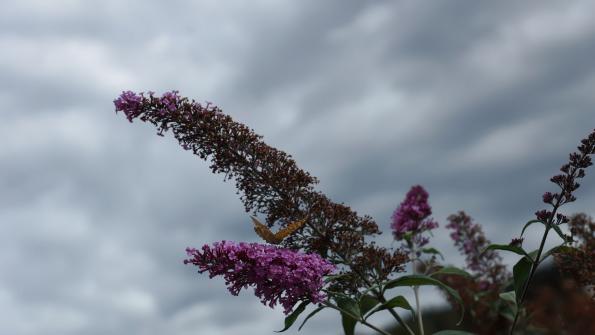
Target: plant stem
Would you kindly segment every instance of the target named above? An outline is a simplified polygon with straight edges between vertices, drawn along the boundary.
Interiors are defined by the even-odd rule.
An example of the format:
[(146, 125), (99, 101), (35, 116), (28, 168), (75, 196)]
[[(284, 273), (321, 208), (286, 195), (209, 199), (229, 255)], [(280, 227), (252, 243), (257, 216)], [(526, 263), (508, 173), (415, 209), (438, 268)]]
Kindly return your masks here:
[[(517, 309), (509, 334), (512, 335), (516, 326), (521, 309), (523, 303), (525, 298), (532, 279), (540, 262), (540, 258), (544, 248), (547, 237), (552, 225), (554, 224), (553, 220), (559, 207), (561, 206), (561, 201), (562, 195), (565, 191), (565, 189), (561, 189), (560, 196), (557, 197), (550, 216), (547, 221), (545, 231), (541, 241), (539, 249), (534, 261), (533, 261), (530, 273), (528, 278), (523, 287), (523, 290), (517, 305)], [(575, 178), (574, 177), (576, 171), (572, 173), (571, 178)]]
[(326, 306), (334, 309), (347, 315), (351, 317), (355, 320), (372, 329), (383, 335), (391, 335), (391, 334), (371, 324), (362, 318), (355, 315), (350, 312), (339, 307), (327, 301), (322, 303), (322, 304)]
[[(402, 327), (406, 329), (407, 332), (411, 335), (416, 335), (413, 331), (398, 314), (393, 308), (389, 308), (388, 310), (399, 323)], [(379, 292), (375, 290), (373, 290), (377, 296), (381, 303), (386, 303), (387, 301), (384, 296), (384, 295)]]
[(523, 287), (523, 290), (519, 300), (518, 301), (517, 311), (516, 311), (514, 320), (510, 330), (509, 334), (512, 335), (518, 319), (522, 305), (527, 293), (529, 285), (539, 264), (539, 260), (541, 256), (550, 228), (548, 224), (545, 231), (539, 247), (538, 252), (532, 265), (531, 271), (528, 278)]
[[(420, 335), (424, 335), (424, 329), (423, 325), (422, 312), (419, 296), (419, 286), (413, 286), (414, 293), (416, 302), (416, 307), (417, 321), (420, 334)], [(418, 261), (417, 252), (416, 248), (414, 243), (411, 243), (412, 257), (412, 272), (415, 276), (417, 273), (415, 266), (415, 261)]]

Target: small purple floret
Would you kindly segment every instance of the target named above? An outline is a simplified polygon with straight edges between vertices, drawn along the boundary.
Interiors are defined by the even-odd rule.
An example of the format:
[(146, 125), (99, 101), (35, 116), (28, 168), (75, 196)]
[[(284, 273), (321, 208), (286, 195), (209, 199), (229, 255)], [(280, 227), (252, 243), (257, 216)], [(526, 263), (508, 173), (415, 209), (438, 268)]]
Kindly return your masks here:
[(132, 122), (133, 118), (140, 113), (140, 108), (142, 104), (142, 95), (137, 94), (131, 91), (123, 91), (121, 95), (115, 100), (114, 99), (114, 104), (116, 109), (116, 113), (121, 110), (126, 116), (129, 121)]
[(160, 112), (163, 116), (169, 112), (173, 112), (177, 110), (177, 105), (179, 100), (178, 91), (170, 91), (172, 92), (168, 92), (164, 93), (160, 100), (163, 105), (163, 107)]

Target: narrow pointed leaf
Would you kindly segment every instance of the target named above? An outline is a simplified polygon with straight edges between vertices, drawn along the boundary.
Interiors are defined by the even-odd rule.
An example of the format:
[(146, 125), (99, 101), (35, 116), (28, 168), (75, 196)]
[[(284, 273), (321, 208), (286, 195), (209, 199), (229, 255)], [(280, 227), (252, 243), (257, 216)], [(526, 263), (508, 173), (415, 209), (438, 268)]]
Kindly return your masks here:
[(302, 328), (310, 318), (319, 312), (326, 307), (322, 306), (320, 306), (313, 311), (307, 316), (306, 317), (301, 324), (298, 329), (298, 331), (302, 329)]
[(537, 253), (539, 252), (539, 249), (537, 249), (533, 250), (534, 251), (528, 253), (529, 257), (529, 261), (533, 262), (537, 257)]
[(461, 269), (454, 267), (450, 266), (446, 266), (430, 274), (430, 276), (441, 275), (439, 274), (450, 275), (457, 275), (470, 278), (473, 277), (469, 273)]
[(522, 294), (522, 290), (524, 289), (525, 282), (527, 281), (529, 274), (531, 270), (532, 264), (525, 256), (517, 262), (513, 268), (514, 287), (516, 295), (517, 303), (520, 298)]
[(526, 251), (521, 247), (508, 245), (509, 244), (492, 244), (482, 251), (482, 253), (488, 250), (501, 250), (513, 252), (519, 255), (524, 256), (530, 257)]
[(341, 312), (343, 330), (345, 335), (354, 335), (355, 325), (356, 327), (357, 322), (354, 318), (350, 316), (345, 313)]
[(515, 291), (507, 291), (509, 292), (504, 292), (499, 294), (499, 297), (503, 300), (507, 302), (511, 303), (514, 305), (516, 305), (516, 295)]
[(367, 289), (362, 292), (363, 295), (367, 294), (372, 291), (382, 289), (383, 292), (382, 286), (386, 284), (388, 282), (381, 282), (383, 283), (376, 284), (371, 286)]
[(422, 253), (429, 254), (435, 254), (439, 255), (444, 261), (444, 257), (441, 252), (434, 248), (422, 248), (421, 251)]
[(554, 225), (551, 226), (558, 235), (564, 242), (572, 242), (572, 236), (565, 235), (561, 230), (559, 226), (554, 224)]
[(416, 286), (421, 286), (430, 285), (437, 286), (443, 289), (453, 297), (458, 303), (461, 309), (461, 317), (457, 325), (461, 323), (464, 315), (464, 306), (461, 298), (458, 292), (449, 286), (434, 278), (428, 276), (422, 275), (408, 275), (390, 281), (386, 284), (385, 289), (390, 289), (396, 287), (407, 286), (411, 287)]
[(546, 225), (543, 221), (534, 219), (536, 220), (531, 220), (526, 223), (523, 228), (521, 233), (521, 237), (523, 236), (524, 232), (528, 227), (534, 223), (541, 223), (545, 225)]
[(337, 306), (353, 315), (358, 318), (361, 316), (359, 305), (355, 300), (351, 298), (340, 297), (336, 298)]
[(387, 309), (393, 308), (397, 307), (409, 310), (411, 311), (413, 316), (414, 310), (412, 307), (408, 302), (403, 296), (396, 296), (384, 303), (376, 307), (370, 311), (370, 313), (364, 318), (366, 319), (377, 312)]
[(370, 295), (364, 295), (360, 298), (359, 305), (360, 312), (362, 316), (379, 304), (379, 300), (376, 298)]
[(548, 257), (554, 254), (561, 253), (567, 253), (571, 251), (577, 249), (563, 244), (557, 246), (550, 249), (543, 254), (540, 260), (540, 262), (544, 260)]
[(307, 301), (303, 301), (292, 313), (285, 318), (285, 327), (281, 330), (275, 332), (283, 332), (290, 328), (297, 319), (300, 314), (304, 311), (306, 306), (311, 302)]
[(346, 335), (353, 335), (356, 323), (360, 317), (360, 311), (358, 303), (352, 298), (338, 297), (336, 300), (338, 307), (346, 312), (341, 312), (342, 322), (343, 328)]
[(516, 314), (518, 309), (516, 294), (514, 290), (506, 292), (498, 294), (500, 298), (507, 303), (505, 307), (504, 313), (503, 315), (508, 318), (508, 315), (512, 315), (512, 316)]

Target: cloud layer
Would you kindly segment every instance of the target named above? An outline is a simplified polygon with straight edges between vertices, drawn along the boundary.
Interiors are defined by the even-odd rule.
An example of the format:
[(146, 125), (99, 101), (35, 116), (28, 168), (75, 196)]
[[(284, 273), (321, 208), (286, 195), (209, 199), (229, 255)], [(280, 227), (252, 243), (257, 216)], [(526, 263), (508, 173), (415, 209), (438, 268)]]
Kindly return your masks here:
[[(411, 185), (422, 184), (429, 190), (435, 218), (443, 224), (448, 215), (462, 208), (476, 218), (494, 241), (507, 242), (540, 206), (540, 194), (555, 187), (547, 182), (582, 138), (595, 127), (595, 59), (595, 22), (591, 18), (595, 5), (589, 1), (531, 3), (527, 2), (470, 3), (466, 1), (435, 3), (383, 1), (368, 2), (354, 1), (207, 1), (20, 1), (3, 6), (0, 16), (0, 135), (0, 227), (0, 334), (267, 334), (282, 327), (282, 310), (270, 311), (248, 292), (236, 298), (228, 295), (221, 280), (210, 280), (182, 264), (184, 248), (223, 239), (257, 241), (232, 185), (209, 173), (208, 164), (180, 149), (172, 138), (155, 136), (155, 129), (114, 114), (112, 100), (123, 90), (176, 90), (200, 101), (211, 101), (264, 136), (266, 142), (293, 155), (300, 166), (322, 180), (318, 188), (336, 200), (374, 217), (387, 232), (389, 216)], [(339, 316), (322, 312), (300, 334), (339, 333)], [(595, 214), (588, 204), (595, 203), (594, 171), (588, 171), (578, 202), (566, 210)], [(453, 263), (462, 263), (444, 233), (434, 238)], [(430, 304), (441, 304), (437, 291), (424, 292)], [(380, 240), (391, 245), (388, 232)]]

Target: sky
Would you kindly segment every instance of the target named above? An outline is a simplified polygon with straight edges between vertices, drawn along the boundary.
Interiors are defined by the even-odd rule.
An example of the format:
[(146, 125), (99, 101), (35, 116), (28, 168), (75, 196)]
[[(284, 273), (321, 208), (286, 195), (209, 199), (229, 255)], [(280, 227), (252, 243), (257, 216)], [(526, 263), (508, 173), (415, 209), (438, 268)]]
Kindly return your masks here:
[[(447, 216), (462, 209), (475, 218), (493, 242), (508, 243), (541, 206), (541, 193), (557, 189), (548, 181), (579, 143), (595, 126), (595, 26), (593, 1), (437, 1), (283, 1), (279, 0), (219, 1), (2, 0), (0, 15), (0, 334), (174, 334), (270, 334), (282, 328), (284, 314), (261, 304), (250, 289), (235, 297), (228, 294), (222, 279), (211, 279), (182, 264), (185, 248), (223, 240), (258, 242), (232, 184), (209, 172), (208, 164), (179, 147), (172, 136), (159, 137), (152, 126), (138, 122), (130, 124), (123, 115), (114, 113), (113, 101), (123, 90), (164, 92), (172, 89), (198, 101), (210, 101), (263, 136), (266, 143), (292, 155), (300, 167), (320, 179), (316, 189), (362, 213), (374, 216), (384, 233), (377, 243), (394, 247), (389, 228), (391, 214), (412, 185), (421, 184), (429, 191), (434, 217), (441, 225), (431, 241), (452, 265), (464, 265), (444, 228)], [(576, 203), (566, 207), (564, 213), (582, 212), (595, 215), (595, 171), (588, 171)], [(324, 311), (306, 325), (299, 334), (340, 334), (338, 314)], [(439, 291), (423, 288), (424, 306), (436, 306), (445, 303)], [(524, 242), (529, 249), (536, 246), (539, 232), (536, 226)], [(381, 316), (373, 321), (384, 327), (389, 320)]]

